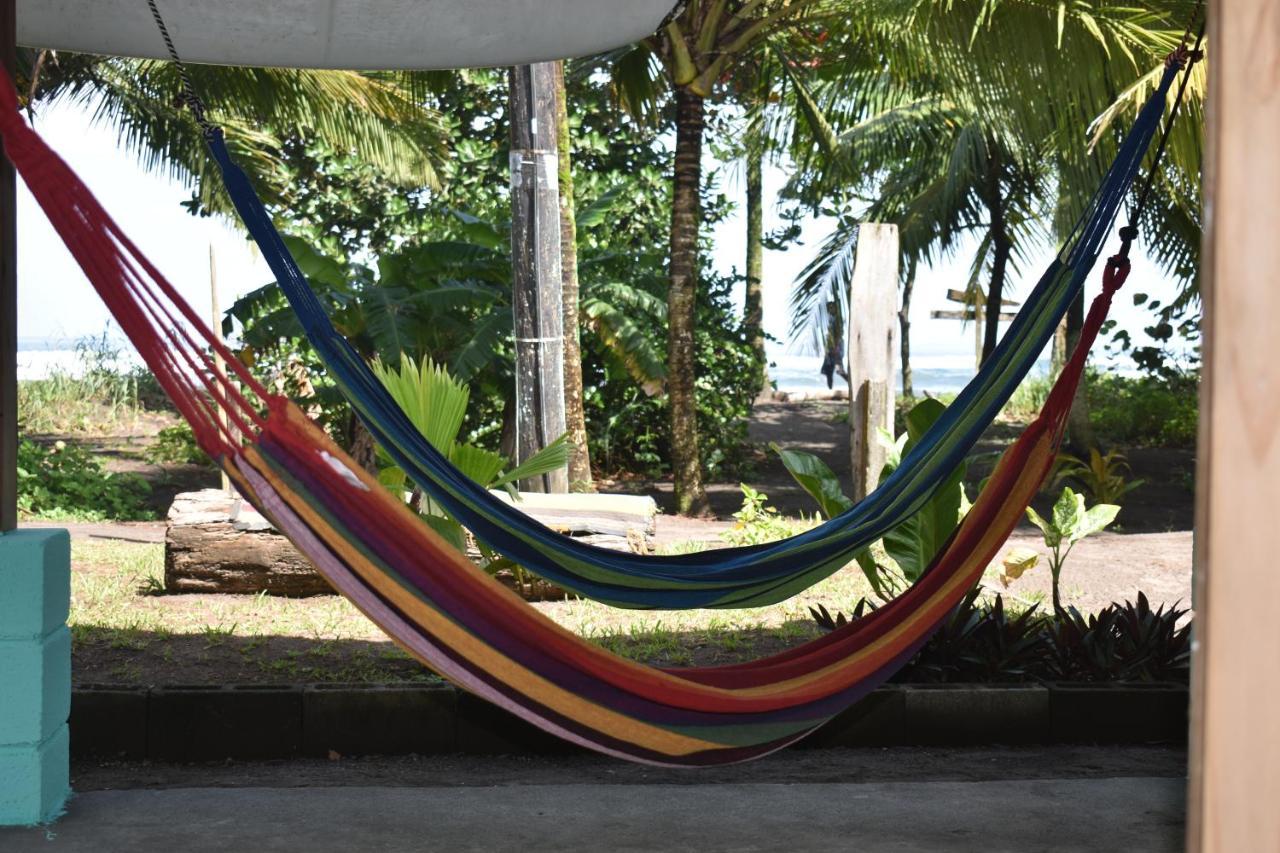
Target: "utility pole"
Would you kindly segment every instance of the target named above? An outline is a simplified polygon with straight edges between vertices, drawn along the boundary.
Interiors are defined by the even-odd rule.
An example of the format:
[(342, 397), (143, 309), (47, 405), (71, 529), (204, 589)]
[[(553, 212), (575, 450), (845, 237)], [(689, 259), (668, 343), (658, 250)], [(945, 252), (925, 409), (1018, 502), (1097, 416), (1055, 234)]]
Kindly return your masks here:
[[(516, 354), (516, 462), (523, 462), (563, 434), (566, 429), (563, 386), (563, 338), (556, 108), (555, 63), (541, 63), (514, 67), (509, 72), (510, 99), (513, 299)], [(520, 482), (525, 491), (564, 493), (568, 491), (567, 469), (562, 468), (546, 475)]]

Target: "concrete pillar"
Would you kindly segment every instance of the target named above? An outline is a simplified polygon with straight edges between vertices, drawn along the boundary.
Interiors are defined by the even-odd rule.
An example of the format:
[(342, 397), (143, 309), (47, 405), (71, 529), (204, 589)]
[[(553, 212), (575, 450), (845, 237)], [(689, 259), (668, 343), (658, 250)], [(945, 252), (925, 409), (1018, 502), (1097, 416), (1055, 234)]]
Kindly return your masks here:
[(67, 531), (26, 529), (0, 534), (0, 825), (25, 825), (51, 821), (60, 814), (70, 792), (69, 784), (70, 636), (67, 625), (70, 591), (70, 545)]

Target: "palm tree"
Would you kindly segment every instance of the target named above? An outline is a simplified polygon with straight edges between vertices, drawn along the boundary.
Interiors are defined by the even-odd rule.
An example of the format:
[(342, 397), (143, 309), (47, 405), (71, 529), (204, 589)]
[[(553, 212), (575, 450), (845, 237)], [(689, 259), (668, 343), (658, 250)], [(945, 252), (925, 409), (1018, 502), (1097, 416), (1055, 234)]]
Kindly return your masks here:
[(621, 55), (613, 68), (620, 101), (635, 113), (643, 114), (659, 107), (663, 92), (669, 87), (675, 108), (675, 140), (669, 268), (667, 371), (677, 512), (699, 514), (709, 510), (702, 478), (695, 399), (694, 317), (699, 263), (701, 164), (708, 99), (716, 96), (719, 83), (747, 57), (756, 54), (767, 39), (779, 33), (829, 18), (838, 3), (833, 0), (691, 0), (653, 36)]
[(558, 188), (560, 200), (560, 231), (564, 346), (562, 355), (564, 405), (569, 441), (568, 477), (571, 490), (592, 490), (592, 475), (585, 416), (580, 329), (580, 286), (578, 272), (577, 234), (572, 167), (571, 138), (565, 77), (564, 62), (556, 63), (556, 106), (558, 169)]
[[(308, 135), (375, 165), (392, 182), (409, 188), (439, 187), (449, 128), (441, 116), (422, 105), (431, 75), (194, 65), (187, 67), (196, 90), (207, 103), (211, 120), (223, 129), (230, 148), (268, 201), (274, 201), (281, 180), (283, 142)], [(231, 209), (206, 153), (200, 126), (182, 101), (183, 88), (179, 69), (169, 62), (26, 50), (20, 53), (18, 81), (28, 109), (36, 113), (43, 104), (70, 100), (91, 108), (94, 118), (114, 128), (124, 144), (138, 155), (144, 167), (195, 183), (198, 209), (225, 212)]]
[[(1159, 73), (1164, 55), (1178, 42), (1190, 3), (1167, 2), (1154, 9), (1085, 2), (1068, 5), (1047, 0), (943, 2), (932, 0), (873, 0), (858, 6), (847, 26), (865, 48), (842, 64), (806, 76), (790, 68), (810, 131), (827, 161), (806, 161), (819, 174), (806, 185), (811, 201), (832, 188), (853, 188), (864, 195), (864, 215), (900, 222), (907, 267), (953, 247), (956, 233), (981, 229), (983, 237), (972, 267), (971, 286), (986, 272), (989, 311), (983, 350), (989, 352), (996, 339), (999, 300), (1009, 264), (1027, 243), (1051, 234), (1061, 238), (1083, 209), (1117, 138), (1113, 119), (1141, 101)], [(1161, 213), (1144, 223), (1149, 244), (1171, 273), (1189, 274), (1196, 241), (1188, 222), (1198, 217), (1199, 124), (1198, 87), (1193, 84), (1191, 116), (1176, 129), (1170, 158), (1160, 172)], [(798, 283), (792, 302), (796, 329), (819, 325), (832, 294), (848, 288), (850, 227), (845, 225)], [(1121, 92), (1114, 81), (1137, 76), (1141, 81)], [(840, 123), (851, 128), (840, 134), (832, 128)]]

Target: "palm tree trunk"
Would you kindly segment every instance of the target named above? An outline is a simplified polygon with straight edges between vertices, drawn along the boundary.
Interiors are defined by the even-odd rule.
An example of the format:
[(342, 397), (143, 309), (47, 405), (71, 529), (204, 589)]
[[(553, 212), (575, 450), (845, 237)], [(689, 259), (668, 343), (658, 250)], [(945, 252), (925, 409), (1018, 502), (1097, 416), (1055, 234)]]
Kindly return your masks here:
[(988, 160), (988, 170), (985, 197), (990, 219), (990, 231), (993, 253), (991, 275), (984, 307), (985, 325), (981, 361), (985, 362), (992, 354), (999, 338), (999, 327), (1003, 296), (1003, 288), (1012, 247), (1008, 235), (1003, 196), (999, 182), (1000, 170), (998, 158), (993, 151)]
[(560, 201), (560, 233), (562, 276), (563, 332), (563, 389), (566, 423), (571, 447), (568, 474), (571, 491), (591, 491), (592, 477), (585, 418), (579, 314), (579, 287), (576, 246), (576, 223), (574, 201), (574, 187), (571, 166), (571, 145), (563, 62), (557, 62), (555, 74), (559, 197)]
[(760, 385), (758, 390), (762, 390), (768, 386), (768, 374), (763, 327), (762, 287), (764, 252), (763, 235), (763, 194), (762, 190), (763, 152), (753, 145), (747, 154), (746, 173), (746, 225), (747, 229), (746, 288), (744, 304), (744, 317), (747, 336), (760, 365)]
[[(1071, 449), (1079, 455), (1087, 454), (1088, 450), (1096, 445), (1095, 439), (1091, 425), (1087, 393), (1088, 381), (1081, 381), (1076, 390), (1068, 417), (1068, 441)], [(1065, 349), (1068, 356), (1078, 345), (1083, 328), (1085, 315), (1085, 296), (1081, 291), (1072, 303), (1065, 319)]]
[(908, 263), (907, 271), (903, 283), (901, 308), (899, 312), (900, 332), (900, 350), (902, 385), (902, 394), (908, 398), (914, 398), (913, 376), (910, 358), (910, 312), (917, 262), (913, 258)]
[(1068, 319), (1064, 317), (1055, 330), (1052, 343), (1050, 375), (1051, 380), (1055, 381), (1065, 366), (1069, 354), (1068, 343)]
[(361, 420), (353, 412), (348, 416), (347, 429), (348, 439), (347, 450), (352, 459), (364, 470), (376, 477), (378, 473), (377, 446), (374, 438)]
[(702, 479), (695, 391), (696, 364), (694, 339), (695, 311), (698, 268), (698, 235), (701, 215), (700, 208), (701, 159), (704, 124), (704, 98), (686, 87), (676, 89), (676, 138), (670, 250), (670, 278), (668, 298), (668, 382), (675, 498), (677, 511), (682, 514), (705, 514), (709, 509)]

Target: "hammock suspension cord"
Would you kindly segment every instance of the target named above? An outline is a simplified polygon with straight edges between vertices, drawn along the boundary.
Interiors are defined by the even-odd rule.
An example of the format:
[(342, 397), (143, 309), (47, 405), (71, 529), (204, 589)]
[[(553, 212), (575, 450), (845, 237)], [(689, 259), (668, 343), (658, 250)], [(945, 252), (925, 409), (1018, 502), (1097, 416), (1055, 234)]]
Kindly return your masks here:
[[(1079, 224), (1000, 344), (989, 368), (963, 391), (946, 415), (873, 496), (841, 516), (783, 542), (704, 554), (650, 557), (603, 551), (556, 534), (474, 485), (425, 440), (330, 321), (243, 172), (232, 161), (216, 128), (209, 135), (210, 149), (244, 223), (259, 244), (280, 286), (330, 373), (373, 434), (410, 476), (480, 539), (525, 567), (585, 596), (623, 607), (712, 607), (747, 606), (783, 600), (846, 564), (856, 550), (866, 546), (917, 510), (951, 469), (957, 466), (1036, 357), (1037, 352), (1082, 286), (1156, 130), (1173, 75), (1183, 66), (1169, 63), (1156, 93), (1145, 106)], [(184, 83), (194, 93), (189, 74), (182, 68)], [(176, 62), (180, 61), (169, 37), (165, 39)], [(1122, 263), (1114, 257), (1108, 267)]]
[[(268, 393), (119, 229), (75, 175), (22, 120), (13, 91), (0, 74), (0, 133), (11, 158), (94, 286), (210, 451), (243, 491), (316, 564), (330, 581), (416, 658), (458, 684), (560, 737), (629, 760), (679, 766), (735, 762), (763, 755), (802, 738), (882, 682), (914, 655), (985, 571), (1050, 471), (1084, 364), (1115, 292), (1129, 273), (1128, 265), (1108, 265), (1079, 340), (1040, 414), (1007, 451), (953, 537), (918, 582), (885, 606), (816, 640), (765, 659), (724, 667), (674, 670), (648, 667), (615, 656), (559, 627), (479, 570), (362, 470), (285, 398)], [(217, 352), (260, 404), (256, 406), (212, 365), (209, 352)], [(209, 420), (222, 407), (235, 412), (244, 431), (236, 438)]]

